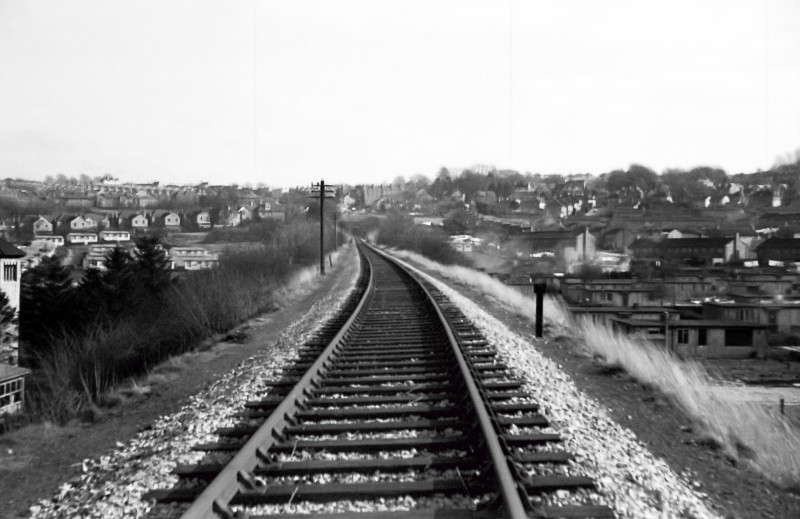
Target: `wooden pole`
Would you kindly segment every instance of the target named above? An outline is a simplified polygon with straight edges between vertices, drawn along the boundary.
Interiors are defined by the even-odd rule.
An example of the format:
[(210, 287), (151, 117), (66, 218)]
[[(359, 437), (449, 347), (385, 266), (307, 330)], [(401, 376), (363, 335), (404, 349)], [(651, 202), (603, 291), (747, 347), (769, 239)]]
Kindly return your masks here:
[(543, 334), (543, 305), (544, 295), (546, 291), (546, 284), (542, 283), (536, 283), (534, 286), (534, 290), (536, 297), (536, 307), (535, 314), (536, 312), (535, 327), (535, 335), (537, 338), (541, 338)]
[(323, 213), (325, 194), (325, 185), (324, 180), (320, 180), (320, 193), (319, 197), (320, 213), (320, 273), (323, 277), (325, 274), (324, 247), (324, 211)]

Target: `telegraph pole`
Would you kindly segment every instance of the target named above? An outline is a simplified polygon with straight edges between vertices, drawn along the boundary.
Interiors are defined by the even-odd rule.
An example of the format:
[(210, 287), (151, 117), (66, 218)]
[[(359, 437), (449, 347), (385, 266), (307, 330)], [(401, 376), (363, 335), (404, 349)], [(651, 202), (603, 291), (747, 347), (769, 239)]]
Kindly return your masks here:
[(324, 180), (321, 180), (319, 186), (320, 193), (319, 194), (319, 207), (320, 211), (319, 215), (320, 219), (320, 273), (323, 277), (325, 275), (324, 254), (324, 212), (325, 186)]
[[(324, 202), (325, 198), (328, 198), (326, 190), (333, 190), (332, 186), (326, 186), (323, 179), (319, 183), (311, 185), (311, 190), (312, 196), (309, 198), (319, 198), (319, 204), (320, 210), (319, 214), (320, 220), (320, 275), (325, 276), (324, 251)], [(318, 196), (314, 196), (314, 192), (318, 190)]]

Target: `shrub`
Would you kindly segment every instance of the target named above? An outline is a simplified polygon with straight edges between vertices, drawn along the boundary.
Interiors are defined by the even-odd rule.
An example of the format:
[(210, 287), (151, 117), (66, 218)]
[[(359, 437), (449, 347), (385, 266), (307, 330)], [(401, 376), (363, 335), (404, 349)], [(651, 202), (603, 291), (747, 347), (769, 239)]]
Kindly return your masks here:
[(212, 270), (187, 273), (185, 277), (177, 281), (172, 279), (163, 251), (156, 240), (142, 239), (133, 257), (125, 260), (117, 250), (109, 256), (111, 268), (105, 273), (93, 272), (88, 274), (81, 285), (73, 287), (64, 284), (63, 272), (54, 265), (47, 265), (26, 287), (38, 290), (27, 294), (28, 299), (46, 289), (61, 297), (39, 311), (41, 315), (57, 315), (65, 310), (65, 302), (85, 310), (78, 320), (81, 325), (69, 327), (62, 323), (33, 336), (36, 342), (26, 341), (28, 365), (35, 368), (29, 409), (43, 418), (63, 422), (89, 408), (106, 391), (125, 380), (138, 376), (157, 363), (171, 356), (192, 350), (201, 339), (215, 333), (225, 332), (244, 320), (274, 307), (273, 294), (295, 269), (315, 262), (319, 256), (318, 227), (307, 222), (271, 227), (254, 249), (224, 254), (218, 267)]
[(413, 224), (412, 220), (397, 212), (393, 212), (380, 222), (377, 235), (377, 241), (388, 246), (413, 251), (422, 254), (428, 258), (443, 264), (457, 264), (466, 265), (470, 264), (469, 259), (449, 245), (448, 235), (441, 229)]

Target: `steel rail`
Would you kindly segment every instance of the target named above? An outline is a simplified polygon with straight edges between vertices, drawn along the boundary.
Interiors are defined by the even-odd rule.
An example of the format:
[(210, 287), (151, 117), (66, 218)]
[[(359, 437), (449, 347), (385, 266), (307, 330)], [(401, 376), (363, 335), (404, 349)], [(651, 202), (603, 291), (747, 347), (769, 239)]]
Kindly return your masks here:
[(367, 256), (366, 262), (361, 262), (362, 266), (366, 265), (368, 269), (368, 277), (367, 286), (361, 299), (345, 323), (317, 359), (284, 399), (272, 412), (266, 420), (222, 470), (193, 502), (189, 508), (181, 515), (181, 519), (214, 519), (230, 515), (228, 503), (239, 491), (243, 481), (253, 481), (250, 474), (260, 461), (266, 459), (265, 453), (277, 440), (272, 433), (286, 425), (286, 418), (297, 410), (307, 398), (306, 391), (312, 382), (321, 372), (330, 358), (351, 328), (355, 320), (374, 292), (374, 278), (372, 265)]
[(483, 400), (479, 389), (473, 378), (471, 369), (464, 356), (449, 322), (444, 315), (428, 288), (411, 273), (408, 268), (384, 252), (368, 245), (370, 249), (399, 267), (410, 276), (423, 290), (443, 325), (446, 334), (460, 369), (472, 404), (490, 456), (494, 472), (498, 485), (498, 489), (506, 509), (505, 511), (509, 519), (528, 519), (529, 515), (523, 503), (514, 477), (511, 472), (506, 455), (502, 447), (492, 420)]

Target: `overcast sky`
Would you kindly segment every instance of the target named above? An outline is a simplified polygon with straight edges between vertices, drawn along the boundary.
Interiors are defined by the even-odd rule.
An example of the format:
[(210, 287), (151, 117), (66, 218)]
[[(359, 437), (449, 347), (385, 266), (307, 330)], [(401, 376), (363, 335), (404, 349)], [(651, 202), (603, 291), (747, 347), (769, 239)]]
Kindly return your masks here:
[(132, 0), (0, 0), (0, 175), (42, 179), (45, 175), (114, 174), (124, 180), (170, 183), (265, 183), (272, 186), (304, 185), (323, 178), (330, 183), (376, 183), (419, 173), (434, 175), (441, 166), (464, 168), (478, 163), (539, 173), (604, 172), (638, 162), (659, 171), (669, 167), (720, 166), (732, 174), (770, 168), (777, 157), (800, 148), (800, 0), (317, 0)]

